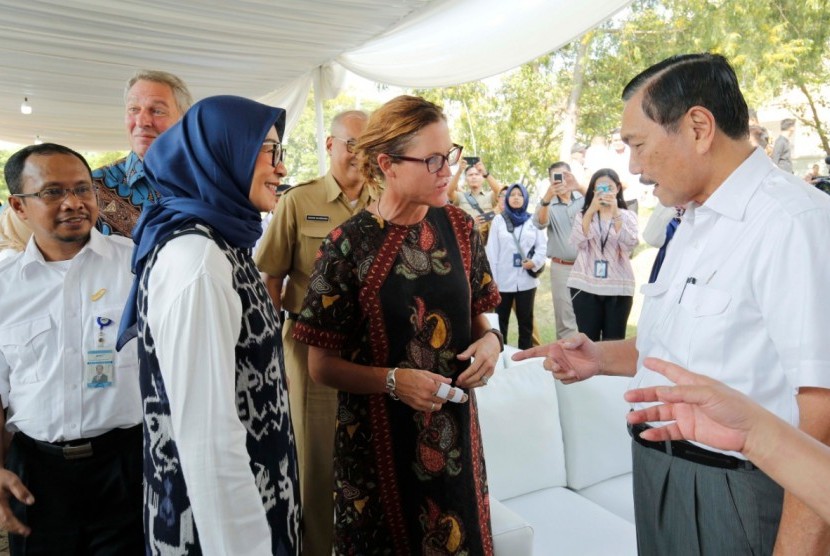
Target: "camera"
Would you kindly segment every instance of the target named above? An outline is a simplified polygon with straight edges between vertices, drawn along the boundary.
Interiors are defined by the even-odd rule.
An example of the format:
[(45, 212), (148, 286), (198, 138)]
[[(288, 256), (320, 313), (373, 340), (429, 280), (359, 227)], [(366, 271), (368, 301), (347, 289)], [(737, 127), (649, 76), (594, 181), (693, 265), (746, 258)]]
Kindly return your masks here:
[(552, 174), (552, 178), (554, 181), (558, 181), (560, 182), (564, 181), (564, 177), (562, 173), (554, 173)]
[(467, 162), (468, 167), (476, 166), (474, 165), (480, 161), (480, 157), (474, 156), (466, 156), (462, 158)]
[(489, 211), (482, 214), (481, 215), (487, 223), (488, 222), (494, 219), (496, 215), (494, 211)]

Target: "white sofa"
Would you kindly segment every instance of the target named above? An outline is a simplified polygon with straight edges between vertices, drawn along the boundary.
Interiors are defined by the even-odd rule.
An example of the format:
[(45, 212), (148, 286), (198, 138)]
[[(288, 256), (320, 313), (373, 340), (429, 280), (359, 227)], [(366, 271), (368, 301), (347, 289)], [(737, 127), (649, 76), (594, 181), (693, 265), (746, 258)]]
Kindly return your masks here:
[(506, 346), (502, 359), (487, 387), (476, 389), (489, 486), (495, 554), (507, 556), (536, 555), (637, 555), (632, 494), (630, 440), (625, 427), (625, 417), (628, 407), (622, 397), (629, 379), (596, 377), (586, 382), (567, 386), (557, 382), (542, 368), (542, 359), (514, 362), (511, 357), (518, 349)]

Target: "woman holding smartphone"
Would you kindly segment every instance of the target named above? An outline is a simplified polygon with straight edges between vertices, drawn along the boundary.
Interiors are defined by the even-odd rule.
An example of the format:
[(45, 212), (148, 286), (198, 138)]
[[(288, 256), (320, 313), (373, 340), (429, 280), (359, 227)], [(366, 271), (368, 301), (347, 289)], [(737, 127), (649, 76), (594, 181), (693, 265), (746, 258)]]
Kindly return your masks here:
[(580, 217), (575, 218), (570, 240), (579, 252), (567, 283), (570, 290), (578, 329), (594, 341), (624, 339), (627, 321), (632, 307), (635, 282), (629, 256), (638, 242), (637, 219), (635, 214), (628, 210), (622, 194), (621, 183), (616, 171), (604, 167), (593, 174), (586, 192), (584, 205)]

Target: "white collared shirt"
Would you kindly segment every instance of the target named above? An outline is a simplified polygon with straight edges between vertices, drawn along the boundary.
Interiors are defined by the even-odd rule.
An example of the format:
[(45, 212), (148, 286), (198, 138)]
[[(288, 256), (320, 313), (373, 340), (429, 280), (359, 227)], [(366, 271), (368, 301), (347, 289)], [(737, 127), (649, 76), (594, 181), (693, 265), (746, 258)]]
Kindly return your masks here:
[(540, 279), (532, 277), (523, 267), (514, 267), (514, 255), (518, 253), (517, 240), (521, 248), (521, 255), (526, 256), (531, 250), (536, 249), (532, 258), (534, 263), (533, 270), (538, 270), (543, 267), (546, 261), (546, 239), (543, 231), (534, 226), (529, 219), (520, 226), (516, 227), (512, 233), (508, 230), (503, 216), (499, 215), (493, 219), (491, 229), (485, 251), (490, 264), (493, 277), (500, 292), (511, 292), (526, 291), (538, 287)]
[(90, 240), (75, 257), (64, 264), (46, 262), (32, 237), (23, 253), (0, 263), (0, 399), (7, 411), (6, 428), (10, 431), (20, 431), (37, 440), (56, 442), (97, 436), (115, 428), (133, 426), (141, 423), (142, 417), (139, 388), (136, 342), (132, 341), (114, 355), (113, 386), (104, 388), (88, 388), (85, 379), (87, 350), (98, 348), (99, 327), (95, 319), (102, 317), (114, 321), (103, 329), (105, 346), (113, 349), (122, 312), (133, 278), (130, 268), (132, 244), (127, 238), (102, 236), (97, 230), (92, 230)]
[(776, 168), (762, 150), (757, 149), (726, 180), (702, 206), (690, 205), (670, 245), (657, 281), (642, 287), (646, 299), (638, 326), (638, 371), (631, 384), (634, 388), (668, 383), (665, 378), (643, 367), (643, 359), (652, 355), (717, 379), (742, 392), (792, 425), (800, 423), (795, 396), (800, 386), (830, 388), (830, 265), (826, 256), (826, 243), (830, 233), (830, 197)]

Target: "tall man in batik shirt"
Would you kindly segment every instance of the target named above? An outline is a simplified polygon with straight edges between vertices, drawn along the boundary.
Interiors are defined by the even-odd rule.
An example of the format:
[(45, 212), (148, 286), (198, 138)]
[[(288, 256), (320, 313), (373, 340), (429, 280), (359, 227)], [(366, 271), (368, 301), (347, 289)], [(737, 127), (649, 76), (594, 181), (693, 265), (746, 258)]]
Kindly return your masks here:
[(145, 178), (143, 163), (144, 155), (154, 140), (163, 132), (178, 121), (192, 104), (192, 97), (185, 83), (179, 77), (163, 71), (139, 70), (127, 83), (125, 91), (125, 123), (132, 151), (125, 157), (93, 171), (93, 179), (98, 188), (100, 212), (98, 227), (105, 235), (115, 234), (129, 237), (144, 206), (154, 202), (157, 195)]

